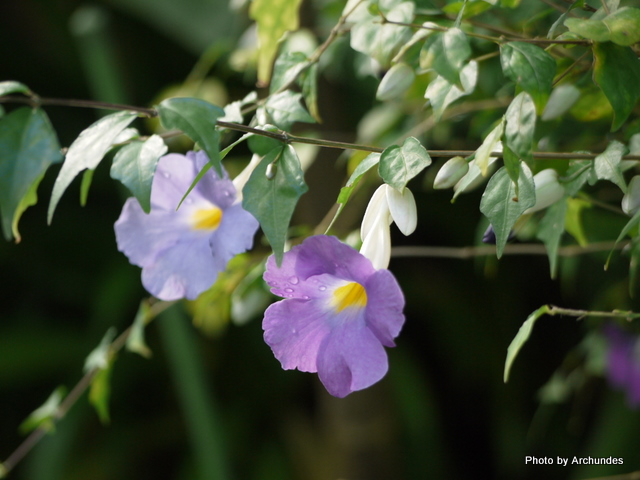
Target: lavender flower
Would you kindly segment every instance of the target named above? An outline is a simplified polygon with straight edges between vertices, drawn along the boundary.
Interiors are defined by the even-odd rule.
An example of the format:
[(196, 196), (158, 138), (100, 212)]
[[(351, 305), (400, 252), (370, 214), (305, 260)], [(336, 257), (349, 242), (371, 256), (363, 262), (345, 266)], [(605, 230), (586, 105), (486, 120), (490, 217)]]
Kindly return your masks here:
[(149, 292), (161, 300), (193, 299), (210, 287), (232, 257), (251, 248), (258, 223), (236, 200), (236, 191), (226, 172), (221, 180), (212, 168), (203, 177), (186, 198), (180, 208), (176, 210), (180, 200), (208, 159), (205, 152), (188, 152), (187, 155), (169, 154), (159, 160), (152, 184), (150, 214), (145, 214), (136, 198), (128, 199), (115, 226), (118, 249), (124, 253), (132, 264), (142, 267), (142, 283)]
[(615, 325), (611, 324), (605, 327), (605, 334), (609, 344), (607, 356), (607, 376), (610, 383), (616, 388), (621, 389), (626, 391), (628, 404), (632, 407), (638, 407), (640, 403), (640, 337), (628, 333)]
[(384, 346), (395, 347), (393, 339), (398, 335), (404, 322), (404, 296), (394, 276), (386, 269), (375, 270), (370, 260), (334, 237), (319, 235), (311, 237), (284, 254), (282, 265), (278, 268), (272, 255), (268, 260), (264, 278), (273, 293), (286, 299), (273, 304), (266, 310), (263, 322), (264, 338), (285, 370), (296, 369), (306, 372), (318, 372), (320, 379), (331, 395), (344, 397), (354, 391), (366, 388), (379, 381), (388, 371), (388, 361)]

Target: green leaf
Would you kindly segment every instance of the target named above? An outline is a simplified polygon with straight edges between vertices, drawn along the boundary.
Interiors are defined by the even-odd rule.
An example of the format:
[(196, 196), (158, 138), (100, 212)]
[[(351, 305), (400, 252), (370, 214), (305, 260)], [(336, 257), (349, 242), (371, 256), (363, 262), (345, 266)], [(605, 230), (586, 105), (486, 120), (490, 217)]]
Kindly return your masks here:
[(425, 93), (425, 98), (429, 99), (432, 106), (435, 119), (439, 120), (447, 107), (452, 103), (463, 96), (473, 93), (477, 82), (478, 72), (477, 62), (471, 61), (460, 71), (460, 79), (462, 86), (462, 90), (455, 85), (451, 84), (444, 77), (439, 76), (429, 84)]
[[(248, 139), (248, 148), (254, 153), (261, 156), (265, 155), (275, 148), (282, 147), (283, 143), (276, 139), (261, 135), (255, 135)], [(273, 125), (266, 124), (255, 128), (269, 132), (281, 134), (282, 132), (279, 128)]]
[(0, 212), (2, 216), (2, 228), (4, 236), (8, 241), (14, 236), (19, 243), (18, 221), (27, 207), (36, 203), (37, 199), (36, 190), (49, 166), (62, 160), (58, 140), (46, 114), (42, 110), (22, 107), (0, 118)]
[(109, 423), (109, 418), (108, 403), (110, 395), (110, 380), (111, 372), (114, 360), (114, 355), (112, 349), (112, 343), (116, 335), (116, 328), (110, 327), (97, 347), (85, 358), (84, 371), (89, 372), (93, 370), (97, 370), (91, 381), (91, 385), (89, 393), (89, 400), (96, 410), (100, 419), (104, 423)]
[(32, 92), (27, 86), (20, 82), (14, 81), (2, 81), (0, 84), (0, 96), (2, 96), (14, 93), (21, 93), (27, 95), (32, 95)]
[(109, 408), (109, 402), (111, 390), (110, 382), (113, 363), (113, 358), (111, 358), (105, 368), (99, 370), (92, 379), (88, 397), (90, 402), (94, 407), (102, 423), (107, 425), (110, 421)]
[[(351, 29), (351, 47), (355, 50), (370, 56), (379, 62), (383, 68), (388, 68), (392, 59), (399, 49), (411, 39), (412, 35), (411, 27), (386, 23), (381, 25), (381, 17), (377, 14), (371, 14), (367, 9), (367, 5), (364, 1), (349, 18), (352, 22), (356, 22)], [(415, 5), (412, 1), (397, 3), (389, 9), (379, 6), (382, 12), (388, 20), (401, 23), (409, 23), (413, 20)]]
[(118, 136), (138, 115), (134, 112), (122, 111), (104, 117), (99, 120), (83, 131), (70, 146), (65, 160), (56, 180), (53, 189), (48, 210), (48, 223), (50, 224), (56, 207), (62, 195), (73, 180), (84, 169), (95, 169), (106, 153), (113, 145)]
[(116, 335), (116, 329), (112, 327), (107, 330), (107, 331), (101, 340), (98, 346), (92, 350), (85, 360), (84, 367), (84, 371), (87, 372), (95, 368), (100, 369), (104, 369), (108, 367), (109, 359), (111, 355), (111, 344)]
[(588, 39), (598, 42), (606, 42), (610, 41), (621, 46), (630, 46), (640, 41), (640, 9), (627, 7), (624, 7), (619, 9), (602, 19), (588, 19), (570, 18), (565, 20), (564, 24), (570, 31)]
[(466, 61), (471, 56), (471, 49), (467, 37), (461, 29), (457, 28), (451, 28), (442, 33), (438, 32), (429, 37), (425, 43), (421, 52), (420, 64), (422, 68), (433, 68), (437, 73), (451, 84), (462, 87), (460, 73)]
[(317, 122), (321, 122), (321, 118), (318, 107), (317, 79), (318, 73), (318, 64), (316, 63), (304, 71), (300, 77), (299, 82), (301, 86), (304, 99), (310, 114)]
[(596, 157), (594, 161), (594, 170), (598, 179), (603, 180), (608, 180), (614, 183), (626, 194), (627, 186), (622, 172), (621, 165), (622, 156), (628, 153), (627, 147), (620, 142), (614, 140), (610, 142), (605, 151)]
[(511, 149), (520, 159), (527, 161), (532, 160), (532, 150), (536, 119), (536, 109), (532, 99), (526, 92), (520, 92), (513, 100), (509, 106), (505, 115), (506, 125), (505, 123), (504, 138), (505, 145)]
[(132, 352), (137, 353), (146, 358), (150, 358), (152, 356), (152, 352), (145, 342), (144, 329), (149, 321), (150, 305), (147, 300), (143, 300), (140, 304), (139, 308), (126, 341), (126, 349)]
[(301, 0), (254, 0), (251, 4), (249, 12), (250, 17), (257, 22), (258, 40), (258, 82), (266, 86), (270, 80), (273, 61), (276, 56), (279, 42), (287, 31), (296, 31), (299, 25), (298, 14)]
[(300, 102), (302, 97), (301, 93), (295, 93), (291, 90), (287, 90), (278, 94), (272, 95), (268, 98), (265, 107), (266, 112), (275, 125), (284, 130), (289, 131), (292, 125), (296, 122), (314, 123), (316, 121), (303, 106)]
[(577, 0), (570, 4), (567, 10), (554, 22), (547, 35), (548, 40), (554, 38), (555, 30), (562, 24), (564, 24), (565, 19), (569, 16), (570, 12), (575, 8), (580, 7), (580, 8), (584, 7), (584, 0)]
[(121, 181), (137, 199), (144, 211), (149, 214), (152, 181), (159, 158), (167, 152), (167, 147), (162, 138), (157, 135), (153, 135), (143, 142), (133, 142), (121, 148), (114, 157), (110, 172), (111, 178)]
[(216, 127), (217, 118), (224, 117), (225, 113), (223, 109), (203, 100), (192, 98), (169, 98), (160, 103), (156, 108), (163, 126), (167, 129), (177, 129), (182, 131), (198, 144), (206, 153), (212, 165), (220, 177), (223, 176), (219, 153), (219, 133)]
[(593, 48), (595, 59), (593, 79), (608, 99), (614, 111), (614, 116), (611, 131), (615, 131), (619, 129), (629, 116), (640, 96), (640, 61), (631, 48), (619, 46), (611, 43), (596, 43)]
[(475, 159), (475, 164), (480, 170), (483, 176), (487, 176), (489, 164), (490, 155), (496, 148), (501, 140), (504, 131), (505, 123), (504, 116), (493, 130), (486, 136), (480, 147), (476, 150)]
[[(267, 154), (253, 172), (243, 190), (243, 207), (252, 214), (259, 222), (273, 250), (278, 266), (282, 259), (288, 229), (294, 209), (301, 195), (308, 190), (300, 164), (294, 149), (289, 145), (284, 145), (273, 150)], [(271, 179), (267, 176), (269, 171)]]
[(514, 183), (516, 198), (519, 194), (519, 187), (518, 183), (520, 171), (520, 165), (522, 162), (518, 155), (517, 155), (510, 149), (508, 145), (503, 145), (503, 160), (504, 166), (509, 176)]
[(568, 207), (566, 199), (555, 203), (548, 208), (538, 227), (537, 238), (543, 242), (546, 248), (550, 266), (550, 277), (555, 279), (557, 271), (558, 250), (561, 238), (565, 230), (564, 226), (566, 214)]
[(565, 20), (564, 25), (568, 28), (570, 32), (580, 35), (581, 37), (599, 42), (607, 42), (611, 40), (611, 33), (604, 21), (598, 20), (575, 18), (569, 18)]
[(496, 234), (496, 242), (497, 258), (501, 257), (510, 233), (515, 223), (525, 210), (535, 205), (535, 188), (531, 171), (525, 163), (520, 163), (520, 171), (518, 177), (518, 194), (516, 198), (516, 188), (505, 167), (498, 170), (490, 179), (483, 194), (480, 205), (480, 210), (489, 220)]
[(630, 46), (640, 41), (640, 9), (637, 8), (623, 7), (610, 14), (602, 21), (607, 25), (611, 32), (611, 41), (622, 46)]
[(371, 153), (360, 162), (354, 170), (344, 187), (341, 188), (338, 196), (337, 203), (340, 205), (327, 229), (328, 232), (346, 205), (351, 195), (365, 173), (379, 163), (381, 155), (380, 153)]
[(608, 256), (605, 266), (605, 270), (607, 269), (614, 251), (618, 243), (626, 236), (635, 228), (640, 224), (640, 210), (638, 210), (622, 229), (613, 246)]
[(544, 305), (529, 315), (508, 347), (504, 371), (503, 379), (506, 384), (508, 382), (511, 368), (515, 359), (525, 342), (529, 339), (534, 325), (537, 320), (545, 314), (549, 313), (550, 309), (548, 305)]
[(308, 58), (304, 53), (298, 52), (286, 52), (277, 57), (273, 70), (273, 74), (271, 80), (269, 92), (272, 94), (292, 83), (308, 65)]
[(426, 150), (418, 140), (412, 136), (406, 139), (401, 147), (396, 145), (388, 147), (382, 152), (379, 163), (379, 173), (383, 180), (398, 191), (402, 193), (407, 183), (424, 169), (431, 164), (431, 159)]
[(83, 172), (83, 174), (80, 189), (80, 204), (83, 208), (86, 205), (89, 189), (92, 182), (94, 170), (92, 169), (88, 169)]
[(35, 410), (20, 424), (19, 429), (22, 434), (25, 434), (40, 428), (49, 431), (53, 431), (57, 417), (60, 404), (66, 395), (66, 388), (62, 386), (57, 387), (43, 404)]
[(574, 197), (587, 182), (593, 172), (594, 163), (587, 160), (577, 160), (571, 162), (564, 176), (560, 180), (565, 189), (565, 192), (568, 197)]
[(505, 75), (517, 84), (532, 97), (537, 108), (541, 112), (550, 93), (556, 70), (556, 62), (550, 54), (538, 46), (523, 42), (510, 42), (500, 46), (500, 56), (502, 68)]

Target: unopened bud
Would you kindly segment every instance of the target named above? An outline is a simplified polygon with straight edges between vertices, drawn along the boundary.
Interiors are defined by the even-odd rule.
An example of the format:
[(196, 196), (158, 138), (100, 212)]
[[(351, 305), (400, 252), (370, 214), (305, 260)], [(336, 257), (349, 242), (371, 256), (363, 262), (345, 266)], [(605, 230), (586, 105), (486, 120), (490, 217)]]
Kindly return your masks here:
[(400, 97), (411, 85), (415, 78), (415, 74), (412, 68), (404, 63), (397, 63), (389, 69), (379, 84), (376, 95), (376, 99), (383, 101), (394, 99)]
[(445, 189), (452, 188), (460, 179), (466, 175), (469, 170), (468, 162), (462, 156), (456, 156), (447, 161), (439, 170), (434, 181), (433, 188), (436, 189)]
[(404, 189), (403, 193), (398, 192), (395, 188), (389, 187), (386, 190), (386, 194), (389, 210), (392, 218), (402, 233), (407, 236), (415, 231), (417, 224), (417, 208), (413, 194), (408, 188)]
[(640, 208), (640, 174), (632, 178), (629, 183), (627, 193), (623, 196), (622, 203), (622, 209), (627, 215), (631, 216), (635, 215)]
[(390, 188), (387, 184), (381, 184), (372, 196), (367, 206), (361, 226), (361, 239), (364, 241), (375, 224), (381, 219), (385, 221), (388, 229), (391, 219), (386, 193), (386, 189)]
[(534, 206), (526, 210), (524, 214), (532, 213), (548, 207), (562, 198), (565, 193), (565, 189), (558, 181), (558, 175), (556, 170), (552, 169), (544, 169), (533, 176), (535, 187), (536, 202)]

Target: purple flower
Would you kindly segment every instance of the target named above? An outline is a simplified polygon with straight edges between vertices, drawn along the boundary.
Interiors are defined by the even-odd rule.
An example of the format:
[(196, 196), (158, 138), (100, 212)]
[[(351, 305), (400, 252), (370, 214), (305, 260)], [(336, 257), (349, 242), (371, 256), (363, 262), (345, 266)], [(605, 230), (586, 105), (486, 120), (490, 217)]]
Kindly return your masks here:
[(207, 172), (190, 193), (176, 212), (176, 208), (198, 173), (208, 161), (206, 154), (201, 151), (185, 155), (169, 154), (159, 159), (152, 185), (150, 214), (145, 214), (136, 198), (128, 199), (115, 226), (118, 249), (124, 253), (132, 264), (142, 267), (142, 284), (152, 294), (161, 300), (193, 299), (210, 287), (232, 257), (251, 248), (258, 223), (253, 216), (236, 203), (236, 191), (226, 172), (221, 180), (212, 168)]
[(609, 346), (607, 354), (607, 376), (611, 384), (616, 388), (621, 389), (626, 391), (628, 404), (632, 407), (636, 407), (640, 405), (640, 337), (630, 334), (613, 324), (610, 324), (605, 327), (605, 334), (608, 340)]
[(320, 379), (330, 394), (341, 398), (354, 391), (366, 388), (379, 381), (388, 371), (388, 361), (384, 346), (395, 347), (393, 339), (398, 335), (404, 322), (404, 296), (394, 276), (386, 269), (375, 270), (370, 260), (334, 237), (320, 235), (307, 238), (304, 242), (284, 254), (282, 265), (278, 268), (272, 255), (268, 260), (264, 278), (273, 293), (286, 299), (273, 304), (266, 310), (263, 322), (264, 338), (284, 369), (296, 369), (306, 372), (318, 372)]

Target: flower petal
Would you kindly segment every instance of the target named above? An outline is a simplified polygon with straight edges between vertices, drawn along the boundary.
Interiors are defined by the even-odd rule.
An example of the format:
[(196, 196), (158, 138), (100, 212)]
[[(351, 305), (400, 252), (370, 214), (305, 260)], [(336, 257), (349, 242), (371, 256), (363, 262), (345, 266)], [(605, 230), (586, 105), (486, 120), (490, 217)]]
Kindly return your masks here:
[(405, 303), (404, 297), (401, 289), (393, 274), (387, 270), (378, 270), (370, 278), (365, 285), (368, 301), (365, 316), (367, 325), (382, 344), (388, 347), (396, 346), (393, 339), (398, 336), (405, 320), (403, 310)]
[[(202, 237), (181, 242), (161, 252), (153, 264), (145, 267), (142, 272), (142, 283), (147, 290), (159, 299), (167, 301), (185, 298), (193, 300), (201, 293), (209, 288), (215, 281), (220, 271), (220, 265), (212, 255), (208, 238)], [(226, 262), (221, 265), (224, 268)]]
[(391, 216), (402, 233), (407, 236), (414, 232), (417, 226), (417, 206), (413, 195), (409, 188), (405, 188), (402, 194), (394, 188), (387, 188), (387, 201)]
[(361, 322), (349, 322), (333, 329), (322, 344), (318, 353), (317, 365), (319, 377), (330, 394), (342, 398), (352, 392), (369, 387), (383, 378), (388, 369), (388, 362), (386, 353), (378, 338)]
[(387, 198), (387, 189), (392, 188), (385, 184), (381, 184), (376, 190), (370, 199), (363, 218), (361, 226), (361, 239), (364, 241), (374, 226), (381, 218), (389, 224), (391, 223), (391, 218)]
[(185, 156), (177, 154), (169, 154), (160, 158), (157, 166), (152, 185), (151, 200), (152, 210), (157, 209), (171, 211), (175, 211), (180, 201), (192, 183), (198, 172), (193, 161), (185, 161)]
[(306, 296), (312, 298), (324, 296), (327, 290), (320, 287), (328, 287), (329, 278), (313, 278), (319, 275), (326, 274), (345, 280), (354, 281), (363, 284), (370, 275), (375, 271), (370, 262), (351, 247), (341, 242), (335, 237), (322, 235), (306, 238), (302, 244), (295, 246), (283, 256), (283, 260), (279, 268), (273, 256), (268, 258), (263, 278), (271, 288), (273, 294), (283, 297), (292, 297), (301, 298)]
[(259, 226), (258, 221), (254, 218), (252, 214), (243, 209), (240, 204), (236, 204), (224, 210), (222, 220), (217, 230), (211, 235), (210, 240), (211, 252), (213, 256), (222, 258), (225, 265), (233, 256), (246, 251), (252, 248), (255, 234)]
[(173, 212), (159, 211), (153, 211), (149, 214), (145, 214), (136, 198), (130, 198), (126, 201), (120, 216), (114, 225), (118, 249), (127, 256), (132, 264), (142, 267), (150, 265), (161, 251), (175, 244), (189, 232), (186, 228), (176, 228), (175, 224), (171, 219)]
[(265, 313), (262, 326), (264, 331), (264, 340), (271, 348), (275, 356), (281, 363), (283, 369), (296, 369), (306, 372), (317, 372), (316, 360), (321, 343), (330, 332), (330, 328), (326, 319), (329, 310), (321, 308), (315, 300), (288, 299), (277, 302), (268, 307)]

